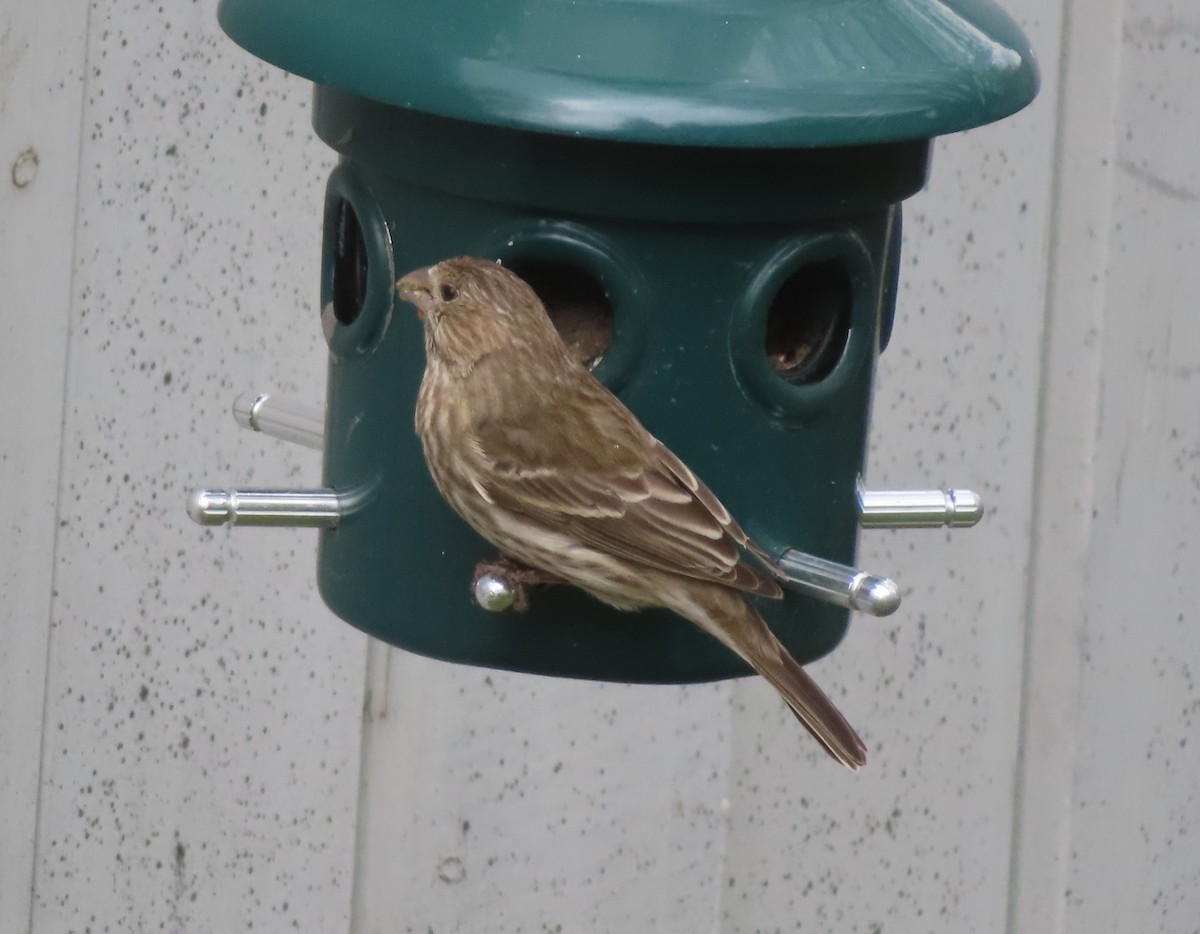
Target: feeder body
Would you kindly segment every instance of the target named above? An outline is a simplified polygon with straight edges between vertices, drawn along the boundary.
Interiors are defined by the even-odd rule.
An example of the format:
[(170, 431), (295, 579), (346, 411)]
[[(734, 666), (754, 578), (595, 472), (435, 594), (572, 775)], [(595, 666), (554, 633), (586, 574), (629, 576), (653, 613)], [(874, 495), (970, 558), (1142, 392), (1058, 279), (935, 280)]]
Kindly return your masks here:
[[(1020, 29), (988, 0), (763, 0), (747, 4), (665, 3), (654, 0), (469, 0), (452, 5), (421, 0), (221, 0), (218, 14), (227, 32), (251, 52), (315, 82), (314, 126), (341, 159), (328, 184), (321, 283), (322, 323), (330, 348), (324, 484), (356, 505), (320, 534), (319, 582), (324, 599), (344, 619), (386, 641), (430, 656), (499, 668), (624, 681), (696, 681), (747, 673), (740, 660), (692, 625), (665, 612), (619, 613), (567, 587), (538, 591), (525, 615), (486, 612), (471, 596), (475, 565), (496, 555), (444, 504), (429, 478), (411, 422), (424, 362), (421, 324), (393, 292), (396, 276), (456, 255), (499, 259), (532, 282), (561, 322), (580, 321), (582, 345), (599, 335), (597, 375), (715, 491), (754, 539), (775, 556), (792, 548), (844, 566), (854, 560), (859, 513), (856, 483), (863, 469), (874, 367), (891, 331), (900, 243), (900, 202), (923, 186), (932, 137), (999, 119), (1027, 104), (1037, 89), (1036, 67)], [(793, 593), (759, 604), (769, 624), (802, 663), (832, 650), (848, 625), (846, 609)]]
[[(322, 535), (319, 577), (323, 597), (339, 615), (381, 639), (437, 658), (545, 673), (627, 681), (696, 681), (746, 673), (743, 663), (696, 627), (666, 612), (621, 613), (567, 587), (538, 591), (524, 615), (489, 613), (473, 603), (470, 586), (476, 563), (496, 556), (442, 501), (428, 476), (411, 418), (424, 363), (422, 325), (389, 288), (397, 275), (451, 255), (498, 258), (515, 269), (552, 263), (598, 285), (613, 307), (613, 339), (595, 371), (647, 426), (706, 480), (756, 540), (776, 554), (791, 546), (849, 564), (854, 559), (858, 514), (855, 480), (863, 468), (872, 376), (882, 336), (890, 326), (899, 243), (899, 201), (923, 183), (928, 146), (922, 142), (828, 150), (727, 151), (620, 144), (467, 124), (374, 103), (339, 91), (318, 88), (315, 112), (318, 133), (344, 155), (329, 184), (323, 302), (334, 302), (341, 278), (363, 278), (362, 306), (348, 322), (326, 312), (331, 347), (325, 484), (335, 489), (373, 489), (362, 509)], [(790, 283), (815, 268), (831, 273), (823, 289), (846, 306), (828, 374), (795, 386), (773, 370), (765, 343), (771, 309)], [(830, 650), (845, 632), (846, 610), (796, 594), (759, 606), (773, 628), (799, 659), (810, 660)], [(805, 298), (822, 298), (821, 280), (814, 295), (800, 292), (780, 314), (806, 316)]]

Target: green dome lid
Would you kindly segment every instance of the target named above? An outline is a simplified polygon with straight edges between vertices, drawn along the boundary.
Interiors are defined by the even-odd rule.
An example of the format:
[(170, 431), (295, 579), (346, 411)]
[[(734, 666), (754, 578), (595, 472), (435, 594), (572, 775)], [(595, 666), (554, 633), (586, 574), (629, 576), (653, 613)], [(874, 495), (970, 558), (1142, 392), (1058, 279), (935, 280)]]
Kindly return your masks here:
[(220, 0), (219, 19), (226, 32), (250, 52), (295, 74), (378, 101), (463, 120), (545, 132), (636, 142), (739, 147), (835, 146), (931, 137), (992, 122), (1025, 106), (1037, 92), (1037, 71), (1027, 40), (1007, 15), (986, 0), (538, 0)]

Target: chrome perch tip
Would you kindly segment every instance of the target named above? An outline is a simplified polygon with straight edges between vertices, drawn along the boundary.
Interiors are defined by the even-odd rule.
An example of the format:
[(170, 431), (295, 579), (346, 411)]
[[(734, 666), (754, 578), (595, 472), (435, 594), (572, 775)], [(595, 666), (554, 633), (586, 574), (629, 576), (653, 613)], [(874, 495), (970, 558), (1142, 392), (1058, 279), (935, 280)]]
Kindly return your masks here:
[(515, 594), (507, 583), (492, 575), (486, 574), (478, 578), (474, 585), (474, 599), (481, 608), (491, 612), (501, 612), (509, 609), (514, 604)]
[(891, 615), (898, 609), (901, 603), (901, 595), (897, 583), (891, 579), (866, 574), (862, 574), (852, 584), (849, 594), (849, 608), (880, 617)]
[(947, 492), (951, 503), (949, 511), (950, 515), (949, 526), (957, 528), (965, 528), (974, 526), (983, 518), (985, 509), (981, 497), (974, 491), (963, 489), (951, 489)]
[(876, 616), (888, 616), (899, 607), (901, 600), (899, 586), (892, 580), (823, 558), (790, 548), (779, 557), (776, 566), (786, 586), (823, 601)]
[(255, 431), (263, 430), (258, 423), (258, 413), (262, 406), (271, 399), (270, 393), (247, 392), (238, 396), (234, 401), (232, 407), (232, 412), (237, 424), (243, 428)]
[(322, 450), (324, 446), (324, 413), (322, 409), (267, 392), (244, 392), (235, 399), (232, 406), (232, 413), (238, 425), (243, 428), (313, 449)]
[(231, 518), (233, 501), (228, 491), (215, 489), (203, 489), (194, 491), (188, 496), (186, 506), (189, 517), (198, 524), (206, 526), (219, 526), (227, 523)]

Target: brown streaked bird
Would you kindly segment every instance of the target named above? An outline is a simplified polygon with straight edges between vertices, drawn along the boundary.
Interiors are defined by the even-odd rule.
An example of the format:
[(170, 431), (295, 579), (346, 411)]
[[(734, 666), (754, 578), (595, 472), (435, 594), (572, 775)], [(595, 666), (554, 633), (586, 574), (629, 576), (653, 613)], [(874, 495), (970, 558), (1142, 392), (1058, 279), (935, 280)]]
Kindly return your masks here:
[(865, 763), (865, 746), (845, 718), (774, 636), (746, 596), (781, 597), (766, 554), (751, 541), (715, 495), (610, 392), (570, 355), (536, 293), (517, 275), (493, 262), (462, 256), (407, 274), (396, 283), (400, 297), (416, 306), (424, 324), (427, 362), (417, 401), (415, 424), (433, 480), (450, 506), (481, 535), (514, 560), (560, 578), (619, 610), (664, 606), (701, 627), (739, 655), (777, 689), (796, 716), (833, 757), (855, 771)]

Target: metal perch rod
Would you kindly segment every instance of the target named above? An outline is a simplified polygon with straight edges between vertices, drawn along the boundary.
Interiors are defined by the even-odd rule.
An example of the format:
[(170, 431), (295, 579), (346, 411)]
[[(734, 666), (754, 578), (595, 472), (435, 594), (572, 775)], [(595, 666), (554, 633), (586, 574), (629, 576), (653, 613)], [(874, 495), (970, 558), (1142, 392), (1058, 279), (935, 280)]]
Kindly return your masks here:
[(973, 491), (961, 489), (937, 490), (866, 490), (860, 485), (858, 490), (859, 524), (862, 528), (965, 528), (977, 525), (985, 511), (980, 496)]
[[(221, 525), (332, 528), (362, 502), (362, 493), (340, 493), (331, 489), (206, 489), (192, 492), (187, 501), (188, 514), (198, 523), (209, 526)], [(784, 553), (777, 565), (788, 587), (825, 601), (876, 616), (888, 616), (898, 608), (902, 599), (895, 581), (792, 549)], [(858, 483), (859, 525), (865, 528), (894, 528), (971, 527), (984, 515), (980, 497), (970, 490), (866, 490)], [(244, 393), (233, 404), (234, 418), (244, 427), (284, 440), (319, 450), (324, 446), (324, 414), (320, 409), (267, 393)], [(486, 608), (499, 609), (511, 602), (508, 582), (487, 577), (477, 583), (477, 601)], [(478, 583), (486, 585), (480, 593)]]
[(202, 489), (189, 494), (187, 505), (188, 514), (197, 523), (208, 526), (228, 525), (270, 527), (310, 527), (333, 528), (350, 510), (352, 498), (329, 489), (266, 490), (262, 489)]
[[(984, 513), (981, 497), (973, 491), (962, 489), (936, 490), (866, 490), (860, 484), (858, 491), (859, 523), (862, 528), (929, 528), (940, 527), (965, 528), (978, 524)], [(324, 414), (322, 409), (264, 392), (247, 392), (238, 397), (233, 406), (234, 418), (244, 427), (281, 439), (320, 450), (324, 442)]]
[(236, 420), (241, 426), (287, 441), (320, 450), (324, 448), (324, 412), (319, 408), (268, 393), (247, 392), (239, 396), (233, 404), (233, 413)]
[(862, 570), (792, 549), (783, 554), (776, 565), (786, 578), (785, 585), (792, 589), (831, 603), (879, 617), (891, 615), (900, 605), (901, 597), (898, 585), (891, 579), (870, 574)]

